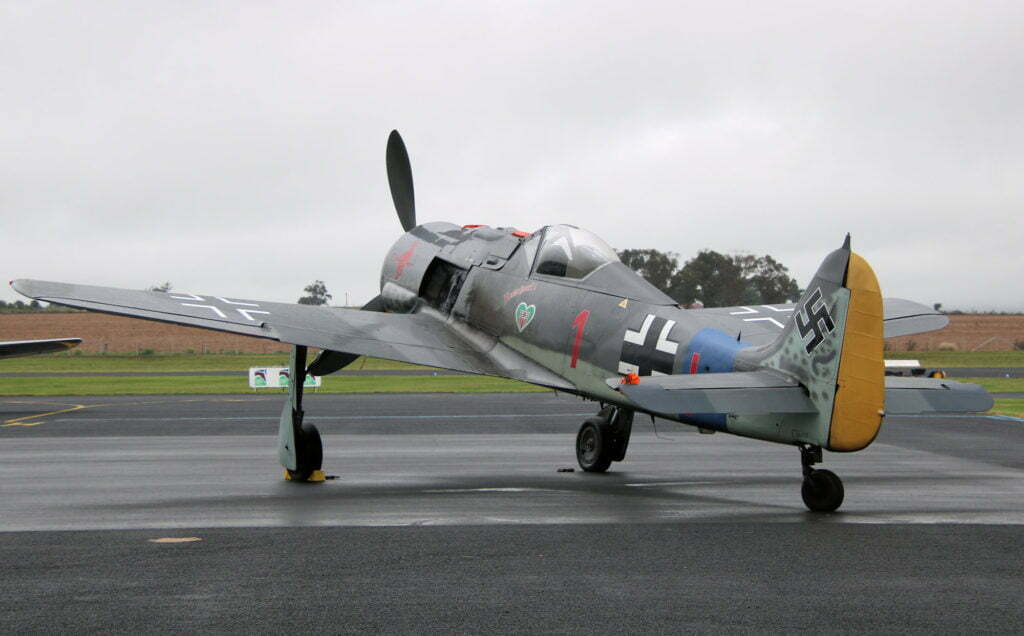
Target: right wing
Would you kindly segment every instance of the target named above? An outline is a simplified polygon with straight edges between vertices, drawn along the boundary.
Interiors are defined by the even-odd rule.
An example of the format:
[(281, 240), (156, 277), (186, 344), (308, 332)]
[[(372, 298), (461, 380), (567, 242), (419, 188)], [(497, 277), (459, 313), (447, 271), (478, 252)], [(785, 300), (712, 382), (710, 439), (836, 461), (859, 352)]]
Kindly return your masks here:
[(64, 338), (62, 339), (54, 339), (0, 342), (0, 358), (8, 358), (63, 351), (77, 346), (83, 341), (78, 338)]
[(219, 296), (143, 291), (21, 279), (12, 282), (13, 288), (21, 294), (38, 300), (101, 312), (264, 338), (291, 344), (518, 380), (555, 388), (573, 388), (565, 380), (497, 341), (480, 333), (454, 329), (440, 317), (429, 313), (395, 314), (307, 305), (243, 300)]
[[(795, 308), (795, 304), (775, 304), (695, 309), (689, 311), (699, 315), (713, 316), (720, 330), (739, 335), (745, 343), (755, 345), (770, 343), (775, 339), (790, 319)], [(889, 338), (938, 330), (948, 325), (948, 317), (922, 304), (898, 298), (883, 298), (883, 313), (884, 337)]]

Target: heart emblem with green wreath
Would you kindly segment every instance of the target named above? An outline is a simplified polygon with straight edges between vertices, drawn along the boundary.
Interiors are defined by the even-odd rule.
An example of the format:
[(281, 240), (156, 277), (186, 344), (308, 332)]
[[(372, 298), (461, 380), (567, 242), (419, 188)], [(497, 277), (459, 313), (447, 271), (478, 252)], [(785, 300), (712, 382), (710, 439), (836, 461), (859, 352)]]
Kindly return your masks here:
[(515, 321), (519, 331), (522, 332), (532, 321), (536, 313), (536, 305), (528, 305), (524, 302), (520, 302), (515, 311)]

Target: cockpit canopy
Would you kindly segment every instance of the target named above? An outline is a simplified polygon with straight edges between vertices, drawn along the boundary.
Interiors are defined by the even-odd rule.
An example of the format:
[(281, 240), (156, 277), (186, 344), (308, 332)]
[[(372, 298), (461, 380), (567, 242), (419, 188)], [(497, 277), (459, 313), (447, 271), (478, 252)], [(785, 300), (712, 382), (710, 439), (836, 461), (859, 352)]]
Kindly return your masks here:
[(614, 250), (602, 240), (590, 232), (570, 225), (554, 225), (545, 227), (536, 259), (535, 273), (537, 274), (575, 279), (583, 279), (602, 266), (619, 260)]

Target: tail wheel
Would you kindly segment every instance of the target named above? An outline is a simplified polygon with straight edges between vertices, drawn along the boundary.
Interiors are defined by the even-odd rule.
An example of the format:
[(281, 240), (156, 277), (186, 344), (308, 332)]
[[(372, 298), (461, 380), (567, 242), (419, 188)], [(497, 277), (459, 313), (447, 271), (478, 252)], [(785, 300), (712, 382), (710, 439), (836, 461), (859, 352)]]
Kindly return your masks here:
[(803, 500), (808, 509), (814, 512), (832, 512), (839, 508), (844, 498), (844, 487), (839, 477), (831, 471), (824, 469), (817, 469), (811, 471), (804, 479), (801, 491)]
[(576, 452), (578, 463), (585, 472), (605, 472), (609, 467), (612, 461), (612, 450), (610, 446), (611, 436), (610, 425), (605, 421), (594, 418), (584, 422), (578, 433), (576, 443)]

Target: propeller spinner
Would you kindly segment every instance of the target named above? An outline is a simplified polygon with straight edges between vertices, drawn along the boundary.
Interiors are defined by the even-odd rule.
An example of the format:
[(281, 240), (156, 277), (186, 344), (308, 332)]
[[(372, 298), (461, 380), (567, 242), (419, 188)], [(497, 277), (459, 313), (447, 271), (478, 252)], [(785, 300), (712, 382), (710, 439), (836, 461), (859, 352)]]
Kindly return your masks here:
[(416, 226), (415, 205), (413, 182), (410, 163), (407, 151), (401, 136), (397, 130), (393, 130), (390, 134), (387, 144), (386, 157), (387, 174), (393, 200), (399, 219), (405, 231), (409, 231)]

